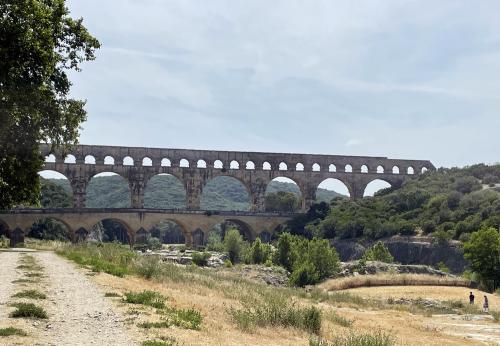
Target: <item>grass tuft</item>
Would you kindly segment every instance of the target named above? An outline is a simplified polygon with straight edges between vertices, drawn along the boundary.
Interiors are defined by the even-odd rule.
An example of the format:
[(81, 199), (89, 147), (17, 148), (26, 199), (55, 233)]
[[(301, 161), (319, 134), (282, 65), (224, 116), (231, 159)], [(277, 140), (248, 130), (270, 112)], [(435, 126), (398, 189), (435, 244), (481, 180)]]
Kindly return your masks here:
[(16, 298), (20, 298), (39, 299), (46, 299), (46, 295), (36, 290), (24, 290), (13, 295), (12, 297)]
[(47, 319), (48, 316), (45, 310), (41, 307), (35, 305), (31, 303), (16, 303), (11, 305), (17, 308), (11, 313), (9, 317), (18, 318), (32, 318)]
[(166, 340), (154, 340), (144, 341), (142, 344), (142, 346), (176, 346), (177, 344), (177, 342), (172, 338), (163, 338)]
[(20, 329), (11, 327), (7, 327), (9, 328), (0, 328), (0, 337), (17, 336), (27, 336), (27, 333)]
[(396, 341), (394, 337), (381, 331), (378, 331), (373, 333), (366, 333), (358, 334), (353, 332), (343, 335), (337, 336), (331, 341), (322, 340), (321, 338), (311, 338), (309, 342), (309, 346), (392, 346), (396, 344)]
[(167, 308), (164, 310), (159, 311), (159, 313), (165, 316), (167, 321), (176, 326), (186, 329), (196, 330), (200, 330), (201, 325), (203, 318), (200, 312), (194, 309), (185, 309)]
[(326, 316), (327, 319), (332, 322), (343, 327), (349, 328), (353, 325), (354, 321), (355, 320), (348, 319), (339, 315), (333, 311), (329, 313)]
[(124, 301), (131, 304), (139, 304), (153, 307), (159, 309), (165, 308), (165, 302), (166, 298), (159, 293), (154, 291), (145, 290), (141, 292), (126, 292), (125, 295)]
[(106, 297), (121, 297), (121, 295), (115, 292), (107, 292), (103, 295)]

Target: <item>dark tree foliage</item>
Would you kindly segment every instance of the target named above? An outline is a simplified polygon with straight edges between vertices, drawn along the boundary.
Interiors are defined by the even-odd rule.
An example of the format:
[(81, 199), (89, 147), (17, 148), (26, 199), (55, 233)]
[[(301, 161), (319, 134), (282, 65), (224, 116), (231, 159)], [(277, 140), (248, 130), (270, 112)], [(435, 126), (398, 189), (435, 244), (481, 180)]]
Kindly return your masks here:
[(500, 230), (489, 227), (485, 227), (476, 232), (472, 233), (469, 241), (465, 242), (463, 246), (465, 258), (471, 262), (471, 268), (479, 275), (483, 285), (488, 289), (493, 291), (499, 287), (500, 283)]
[(70, 145), (77, 141), (79, 126), (85, 119), (84, 101), (68, 98), (71, 85), (66, 71), (72, 69), (78, 71), (81, 63), (86, 60), (94, 60), (94, 50), (99, 48), (99, 42), (90, 35), (82, 23), (82, 19), (71, 18), (63, 0), (3, 0), (0, 4), (0, 197), (0, 209), (7, 209), (16, 204), (37, 204), (40, 188), (37, 172), (42, 168), (43, 160), (38, 149), (38, 143), (42, 141), (49, 142), (55, 147)]
[(293, 212), (297, 210), (299, 206), (299, 200), (295, 194), (291, 192), (279, 191), (275, 193), (270, 193), (266, 194), (265, 199), (265, 207), (266, 211), (277, 212)]
[(340, 239), (361, 237), (375, 239), (395, 235), (411, 235), (420, 231), (426, 234), (436, 235), (437, 239), (467, 239), (469, 234), (484, 226), (500, 228), (500, 193), (493, 188), (481, 188), (488, 182), (492, 181), (492, 177), (500, 177), (500, 165), (487, 166), (482, 164), (463, 168), (440, 169), (434, 172), (429, 172), (403, 183), (400, 188), (387, 190), (372, 197), (354, 201), (339, 198), (332, 200), (327, 216), (321, 213), (315, 218), (300, 216), (289, 222), (287, 231), (293, 234), (299, 234), (310, 238), (314, 236), (333, 239)]

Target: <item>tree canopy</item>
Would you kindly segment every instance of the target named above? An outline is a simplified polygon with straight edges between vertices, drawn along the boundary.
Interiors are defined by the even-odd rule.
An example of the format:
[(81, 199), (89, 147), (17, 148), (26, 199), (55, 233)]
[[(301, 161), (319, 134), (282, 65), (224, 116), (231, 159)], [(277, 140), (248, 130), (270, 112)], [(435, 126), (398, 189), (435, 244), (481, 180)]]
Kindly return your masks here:
[(0, 196), (0, 209), (9, 208), (16, 204), (29, 204), (38, 203), (40, 188), (37, 172), (42, 168), (43, 161), (38, 148), (39, 142), (50, 142), (55, 148), (76, 143), (80, 125), (86, 118), (84, 107), (85, 102), (68, 97), (71, 85), (67, 72), (69, 70), (79, 71), (81, 63), (95, 58), (94, 53), (100, 46), (98, 40), (91, 36), (83, 24), (83, 19), (71, 19), (64, 0), (8, 0), (0, 2)]

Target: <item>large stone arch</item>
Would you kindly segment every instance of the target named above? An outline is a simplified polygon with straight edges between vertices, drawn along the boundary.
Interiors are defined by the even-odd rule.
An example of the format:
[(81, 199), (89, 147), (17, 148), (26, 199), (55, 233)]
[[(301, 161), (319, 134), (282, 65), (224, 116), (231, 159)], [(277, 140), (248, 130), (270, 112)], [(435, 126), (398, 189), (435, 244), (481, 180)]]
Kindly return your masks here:
[[(236, 210), (246, 211), (250, 211), (252, 207), (252, 192), (246, 181), (236, 175), (220, 174), (208, 180), (206, 180), (202, 187), (200, 199), (200, 208), (204, 210), (225, 210), (229, 211)], [(218, 180), (233, 180), (238, 182), (238, 186), (243, 188), (246, 194), (246, 199), (240, 201), (241, 205), (247, 204), (247, 206), (239, 209), (234, 209), (227, 207), (222, 206), (218, 208), (213, 208), (208, 205), (208, 200), (211, 187)], [(224, 192), (219, 190), (213, 192)]]
[(8, 223), (1, 218), (0, 219), (0, 236), (4, 236), (9, 238), (10, 236), (10, 227)]
[[(124, 176), (123, 172), (119, 173), (109, 170), (105, 170), (105, 171), (98, 173), (92, 175), (88, 180), (88, 182), (85, 187), (85, 207), (90, 208), (128, 208), (132, 207), (132, 201), (131, 197), (132, 193), (132, 189), (130, 185), (130, 180)], [(107, 205), (101, 205), (102, 202), (98, 199), (99, 197), (97, 193), (95, 195), (93, 190), (94, 184), (98, 184), (95, 179), (107, 179), (109, 184), (113, 184), (120, 185), (125, 189), (121, 197), (122, 201), (117, 205), (113, 206)], [(108, 173), (111, 175), (103, 175)], [(115, 179), (119, 176), (119, 180)], [(112, 192), (116, 192), (116, 188), (115, 190)], [(93, 198), (97, 198), (94, 201)]]
[[(179, 178), (178, 174), (168, 173), (159, 173), (151, 175), (145, 182), (144, 191), (144, 208), (163, 209), (187, 209), (188, 197), (186, 186), (182, 178)], [(181, 198), (178, 200), (173, 200), (168, 194), (169, 189), (163, 189), (164, 185), (170, 185), (169, 188), (175, 189), (176, 187), (182, 189)], [(160, 200), (161, 206), (153, 206), (153, 200)], [(158, 187), (162, 188), (159, 191)], [(157, 186), (156, 190), (154, 186)]]
[[(308, 193), (307, 188), (303, 182), (295, 177), (291, 174), (287, 174), (286, 175), (287, 171), (281, 171), (278, 173), (286, 173), (284, 174), (277, 174), (267, 181), (265, 188), (264, 195), (265, 199), (267, 195), (272, 192), (270, 191), (270, 187), (273, 182), (288, 183), (293, 183), (297, 188), (299, 193), (297, 197), (298, 203), (298, 210), (304, 210), (305, 201), (307, 197)], [(265, 206), (265, 210), (267, 210), (266, 199), (264, 202)], [(280, 181), (280, 179), (284, 179), (284, 181)]]
[(245, 240), (251, 241), (255, 240), (256, 236), (256, 233), (254, 229), (246, 222), (236, 218), (227, 218), (222, 222), (230, 222), (235, 224), (241, 227), (239, 230)]
[[(340, 194), (345, 195), (350, 198), (353, 196), (352, 188), (350, 183), (344, 180), (339, 177), (328, 177), (321, 180), (316, 186), (316, 200), (318, 200), (318, 190), (323, 189), (336, 192)], [(328, 203), (330, 201), (325, 201)]]
[(125, 229), (128, 239), (130, 245), (132, 246), (135, 242), (135, 235), (138, 230), (131, 227), (129, 223), (126, 221), (118, 217), (109, 215), (111, 216), (109, 217), (100, 217), (95, 220), (94, 220), (93, 224), (88, 231), (89, 231), (89, 233), (100, 223), (107, 220), (115, 222), (119, 224)]
[[(375, 193), (383, 189), (393, 186), (389, 180), (387, 179), (376, 178), (369, 181), (365, 186), (363, 192), (363, 197), (371, 196)], [(379, 188), (371, 194), (370, 187), (374, 184), (380, 184), (380, 188)], [(386, 184), (381, 184), (384, 183)]]

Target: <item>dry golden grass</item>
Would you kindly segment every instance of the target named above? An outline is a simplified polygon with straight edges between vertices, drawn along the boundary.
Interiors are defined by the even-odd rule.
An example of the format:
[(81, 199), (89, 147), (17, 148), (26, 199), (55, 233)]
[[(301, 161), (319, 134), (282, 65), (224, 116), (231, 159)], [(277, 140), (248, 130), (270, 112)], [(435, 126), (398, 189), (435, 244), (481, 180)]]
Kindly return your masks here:
[(488, 298), (491, 310), (500, 310), (500, 296), (494, 294), (490, 294), (474, 289), (459, 287), (447, 287), (425, 286), (388, 286), (386, 287), (363, 287), (346, 290), (347, 292), (369, 298), (381, 299), (396, 298), (400, 298), (402, 297), (410, 299), (427, 298), (443, 301), (450, 300), (459, 300), (468, 303), (469, 292), (473, 292), (475, 296), (475, 304), (482, 308), (483, 298), (485, 294)]
[[(261, 328), (249, 333), (238, 329), (227, 310), (229, 306), (240, 306), (239, 296), (253, 293), (244, 290), (260, 290), (258, 285), (235, 285), (230, 279), (232, 274), (226, 273), (220, 277), (228, 277), (227, 283), (223, 278), (213, 285), (201, 281), (177, 282), (168, 281), (161, 283), (134, 277), (117, 278), (101, 272), (92, 278), (102, 287), (102, 292), (118, 292), (150, 290), (157, 291), (170, 298), (166, 304), (179, 308), (195, 308), (204, 316), (201, 330), (197, 331), (175, 328), (152, 330), (142, 330), (137, 327), (137, 323), (145, 321), (157, 321), (155, 314), (142, 313), (136, 318), (130, 314), (131, 326), (135, 333), (142, 334), (145, 339), (157, 338), (161, 336), (173, 336), (180, 344), (189, 345), (308, 345), (309, 335), (305, 332), (296, 329), (274, 328)], [(398, 345), (481, 345), (481, 343), (461, 337), (445, 334), (432, 325), (432, 318), (400, 311), (350, 307), (345, 304), (332, 304), (324, 302), (317, 304), (326, 314), (332, 311), (343, 317), (354, 320), (353, 324), (350, 328), (338, 326), (325, 317), (321, 334), (323, 338), (330, 339), (339, 333), (348, 331), (371, 332), (378, 329), (391, 333), (398, 338)], [(111, 298), (116, 302), (116, 306), (126, 314), (131, 307), (122, 303), (116, 298)], [(300, 299), (301, 305), (314, 304), (310, 300)], [(261, 290), (268, 289), (264, 285)], [(443, 290), (439, 287), (434, 290)], [(385, 289), (381, 287), (372, 289)]]
[(378, 274), (374, 275), (366, 275), (354, 276), (328, 280), (318, 286), (325, 290), (330, 291), (343, 290), (361, 287), (392, 286), (447, 286), (470, 287), (470, 281), (461, 278), (441, 277), (419, 274)]

